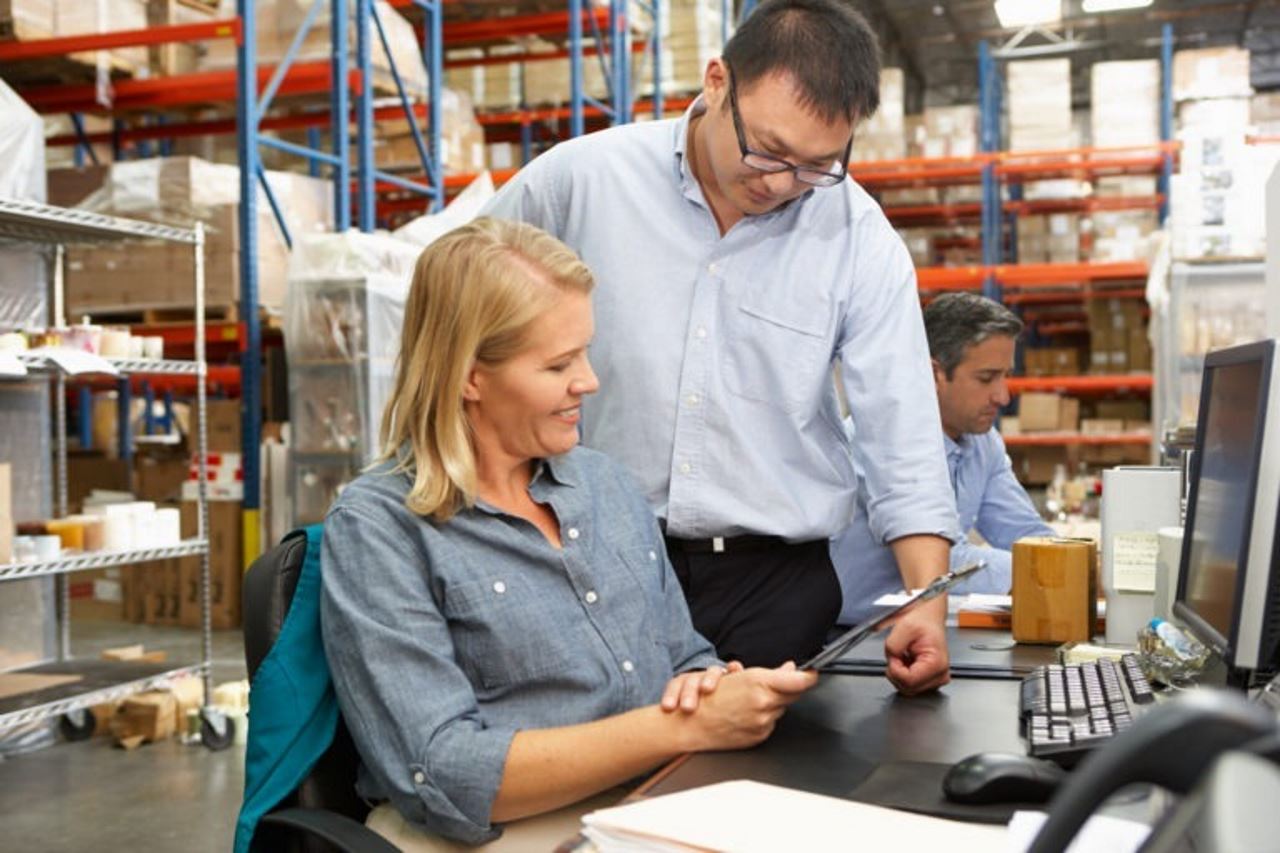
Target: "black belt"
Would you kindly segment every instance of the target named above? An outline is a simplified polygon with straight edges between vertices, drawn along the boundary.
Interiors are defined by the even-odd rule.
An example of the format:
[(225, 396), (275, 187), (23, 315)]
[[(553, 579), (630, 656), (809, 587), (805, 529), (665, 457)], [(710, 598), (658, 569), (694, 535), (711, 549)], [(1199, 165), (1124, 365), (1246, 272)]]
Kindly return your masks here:
[(738, 536), (700, 539), (685, 539), (667, 536), (666, 541), (671, 548), (686, 553), (722, 553), (765, 550), (785, 546), (791, 543), (777, 536), (747, 534)]

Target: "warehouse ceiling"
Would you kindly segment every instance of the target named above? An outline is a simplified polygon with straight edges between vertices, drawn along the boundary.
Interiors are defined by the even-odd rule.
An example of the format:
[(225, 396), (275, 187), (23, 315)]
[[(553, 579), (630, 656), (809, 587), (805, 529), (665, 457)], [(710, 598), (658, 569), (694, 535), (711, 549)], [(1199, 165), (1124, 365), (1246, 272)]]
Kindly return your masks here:
[[(1164, 23), (1172, 25), (1175, 50), (1226, 45), (1244, 46), (1252, 50), (1252, 85), (1259, 90), (1280, 88), (1280, 0), (1190, 2), (1186, 0), (1155, 0), (1149, 8), (1089, 15), (1081, 10), (1081, 0), (1062, 0), (1062, 22), (1043, 32), (1026, 33), (1008, 55), (1018, 58), (1068, 57), (1072, 60), (1075, 107), (1086, 107), (1089, 99), (1088, 70), (1093, 62), (1159, 57), (1161, 33)], [(977, 44), (984, 39), (997, 55), (1021, 33), (1019, 29), (1001, 27), (990, 0), (852, 0), (879, 30), (886, 64), (904, 68), (907, 82), (907, 113), (916, 112), (924, 106), (976, 102), (978, 93)]]

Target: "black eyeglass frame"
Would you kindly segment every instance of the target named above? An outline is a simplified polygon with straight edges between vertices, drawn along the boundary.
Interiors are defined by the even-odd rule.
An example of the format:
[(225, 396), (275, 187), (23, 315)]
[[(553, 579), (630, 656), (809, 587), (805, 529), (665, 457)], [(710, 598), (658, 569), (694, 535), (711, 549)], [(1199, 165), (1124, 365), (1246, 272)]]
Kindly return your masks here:
[(745, 133), (737, 101), (735, 80), (732, 70), (726, 63), (725, 67), (729, 80), (729, 97), (732, 119), (743, 164), (758, 171), (771, 174), (777, 174), (788, 171), (792, 172), (797, 180), (808, 185), (823, 188), (836, 186), (848, 176), (848, 163), (854, 140), (851, 136), (840, 162), (841, 168), (839, 172), (834, 173), (807, 166), (801, 166), (779, 157), (750, 149), (747, 145)]

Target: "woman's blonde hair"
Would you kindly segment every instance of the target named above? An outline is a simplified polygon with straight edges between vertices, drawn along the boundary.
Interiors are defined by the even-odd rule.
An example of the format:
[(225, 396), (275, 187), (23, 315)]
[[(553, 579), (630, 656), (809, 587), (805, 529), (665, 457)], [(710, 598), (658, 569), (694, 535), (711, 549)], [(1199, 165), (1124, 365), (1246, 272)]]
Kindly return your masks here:
[(409, 471), (415, 480), (405, 503), (412, 512), (445, 522), (461, 507), (472, 505), (476, 490), (476, 466), (469, 425), (463, 407), (463, 388), (474, 365), (497, 366), (523, 350), (533, 321), (552, 305), (563, 291), (589, 293), (595, 283), (589, 269), (571, 249), (544, 231), (527, 224), (482, 217), (443, 236), (426, 248), (417, 262), (405, 312), (394, 386), (381, 420), (381, 461), (396, 460), (396, 471)]

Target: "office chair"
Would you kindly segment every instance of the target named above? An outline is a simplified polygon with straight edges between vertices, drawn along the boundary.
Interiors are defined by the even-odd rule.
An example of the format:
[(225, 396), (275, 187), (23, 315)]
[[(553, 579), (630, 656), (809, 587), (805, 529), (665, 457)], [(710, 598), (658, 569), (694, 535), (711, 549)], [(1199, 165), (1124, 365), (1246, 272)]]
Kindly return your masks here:
[[(253, 838), (251, 850), (308, 853), (337, 850), (355, 853), (394, 853), (395, 847), (363, 825), (371, 808), (356, 794), (355, 785), (359, 756), (339, 713), (333, 741), (295, 790), (259, 819)], [(247, 668), (251, 682), (281, 632), (301, 576), (308, 547), (307, 530), (296, 530), (252, 563), (243, 580), (243, 630)], [(328, 666), (322, 656), (316, 665)]]

